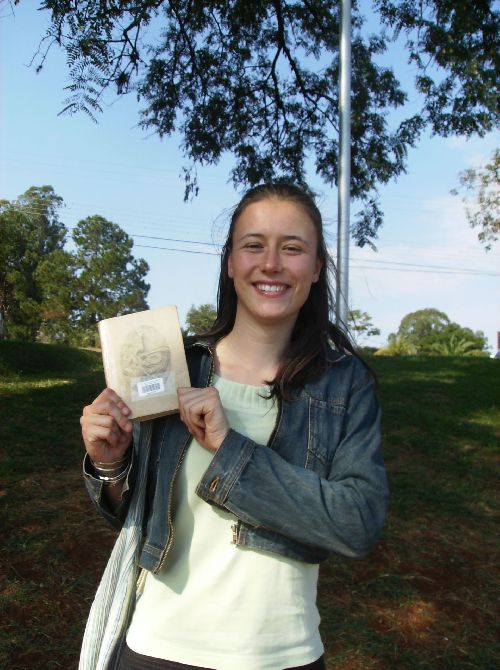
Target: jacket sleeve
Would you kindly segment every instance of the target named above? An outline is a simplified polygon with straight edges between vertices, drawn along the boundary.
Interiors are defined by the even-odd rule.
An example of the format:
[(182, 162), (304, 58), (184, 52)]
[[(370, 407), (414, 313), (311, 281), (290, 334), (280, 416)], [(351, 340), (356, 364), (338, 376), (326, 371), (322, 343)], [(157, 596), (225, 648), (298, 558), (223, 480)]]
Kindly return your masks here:
[(103, 495), (105, 484), (94, 475), (94, 471), (88, 454), (85, 454), (83, 462), (83, 475), (85, 487), (92, 502), (102, 517), (116, 529), (120, 531), (128, 510), (130, 499), (130, 494), (134, 484), (137, 467), (137, 444), (139, 443), (140, 425), (137, 421), (134, 426), (131, 462), (130, 462), (127, 474), (123, 484), (121, 495), (121, 504), (114, 512), (109, 506), (104, 495)]
[(351, 394), (346, 412), (342, 438), (337, 448), (327, 477), (321, 477), (311, 470), (291, 464), (269, 447), (257, 444), (233, 430), (229, 432), (197, 487), (197, 494), (206, 501), (232, 513), (244, 523), (254, 527), (263, 527), (304, 544), (349, 556), (363, 556), (374, 546), (382, 529), (388, 504), (388, 487), (381, 453), (380, 412), (373, 381), (365, 379), (365, 383)]

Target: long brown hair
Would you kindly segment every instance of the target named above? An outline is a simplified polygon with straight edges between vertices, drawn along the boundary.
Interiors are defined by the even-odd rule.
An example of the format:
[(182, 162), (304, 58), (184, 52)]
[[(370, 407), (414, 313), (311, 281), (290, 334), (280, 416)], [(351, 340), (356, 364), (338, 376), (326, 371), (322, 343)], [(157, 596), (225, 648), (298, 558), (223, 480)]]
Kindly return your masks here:
[(330, 321), (330, 315), (334, 313), (334, 301), (333, 294), (328, 278), (335, 275), (335, 267), (326, 245), (321, 214), (311, 193), (293, 184), (281, 182), (260, 185), (249, 190), (234, 209), (225, 243), (222, 250), (217, 303), (217, 315), (211, 330), (202, 336), (218, 340), (227, 335), (234, 326), (237, 307), (237, 297), (233, 282), (228, 273), (228, 259), (232, 250), (234, 229), (239, 217), (249, 205), (267, 199), (291, 200), (304, 209), (315, 227), (318, 243), (317, 254), (322, 263), (318, 281), (312, 284), (309, 296), (299, 312), (291, 337), (288, 349), (274, 379), (269, 382), (272, 386), (272, 394), (284, 398), (289, 397), (290, 391), (320, 377), (326, 369), (326, 353), (331, 339), (338, 349), (345, 349), (354, 354), (354, 349), (347, 335)]

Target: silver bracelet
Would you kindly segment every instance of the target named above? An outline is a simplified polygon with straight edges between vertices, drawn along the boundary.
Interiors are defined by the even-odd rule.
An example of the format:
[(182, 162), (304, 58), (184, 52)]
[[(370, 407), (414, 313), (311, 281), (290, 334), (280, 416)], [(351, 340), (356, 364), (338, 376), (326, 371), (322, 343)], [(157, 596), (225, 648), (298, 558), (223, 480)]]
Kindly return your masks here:
[[(99, 480), (107, 484), (112, 485), (121, 481), (124, 479), (128, 471), (130, 463), (131, 452), (129, 451), (126, 456), (118, 461), (110, 462), (103, 462), (90, 460), (93, 468)], [(110, 466), (108, 467), (102, 467), (104, 466)]]
[(128, 467), (128, 463), (124, 463), (121, 465), (116, 467), (106, 468), (92, 464), (95, 470), (99, 472), (107, 473), (111, 473), (115, 472), (118, 473), (127, 468)]
[(107, 462), (95, 461), (92, 460), (92, 464), (96, 467), (101, 466), (107, 466), (120, 465), (130, 460), (130, 451), (131, 450), (127, 451), (124, 457), (119, 460), (111, 462)]
[(126, 477), (128, 473), (128, 467), (121, 472), (115, 476), (105, 476), (98, 473), (97, 474), (98, 479), (106, 485), (110, 486), (114, 486), (123, 481)]

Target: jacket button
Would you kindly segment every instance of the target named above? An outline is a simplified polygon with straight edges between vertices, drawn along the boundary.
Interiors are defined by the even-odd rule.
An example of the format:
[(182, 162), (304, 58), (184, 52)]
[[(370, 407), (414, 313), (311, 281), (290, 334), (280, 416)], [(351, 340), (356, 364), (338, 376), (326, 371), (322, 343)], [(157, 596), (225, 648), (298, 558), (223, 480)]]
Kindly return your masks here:
[(220, 477), (218, 476), (216, 476), (212, 481), (209, 488), (210, 492), (214, 493), (216, 490), (218, 486), (220, 481)]

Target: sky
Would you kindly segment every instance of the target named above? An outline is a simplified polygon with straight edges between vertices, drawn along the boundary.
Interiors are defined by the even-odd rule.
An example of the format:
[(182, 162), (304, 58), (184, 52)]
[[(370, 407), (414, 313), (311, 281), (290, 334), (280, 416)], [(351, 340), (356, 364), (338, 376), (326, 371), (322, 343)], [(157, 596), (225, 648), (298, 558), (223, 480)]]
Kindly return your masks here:
[[(242, 195), (228, 180), (233, 161), (226, 155), (219, 165), (198, 169), (200, 195), (188, 204), (184, 202), (183, 160), (177, 136), (162, 140), (138, 127), (140, 108), (133, 95), (116, 99), (110, 98), (96, 124), (84, 115), (57, 115), (63, 107), (68, 80), (64, 54), (53, 47), (40, 74), (30, 64), (48, 22), (48, 12), (37, 12), (38, 1), (24, 0), (12, 13), (7, 3), (0, 3), (0, 199), (14, 200), (31, 186), (51, 185), (65, 203), (60, 217), (70, 231), (81, 219), (98, 213), (121, 227), (134, 239), (134, 255), (149, 262), (149, 306), (177, 305), (182, 324), (191, 305), (215, 303), (219, 263), (218, 250), (223, 241), (229, 212)], [(350, 247), (349, 307), (367, 312), (382, 333), (363, 342), (372, 346), (382, 346), (407, 313), (428, 307), (444, 311), (453, 322), (484, 332), (494, 353), (500, 324), (500, 243), (487, 253), (467, 223), (463, 202), (449, 192), (458, 186), (458, 172), (485, 163), (498, 143), (498, 132), (482, 139), (424, 137), (409, 154), (407, 173), (379, 190), (385, 222), (375, 242), (378, 251)], [(318, 202), (334, 257), (336, 253), (337, 192), (311, 174), (308, 182), (320, 195)], [(412, 73), (396, 50), (392, 56), (402, 78)]]

